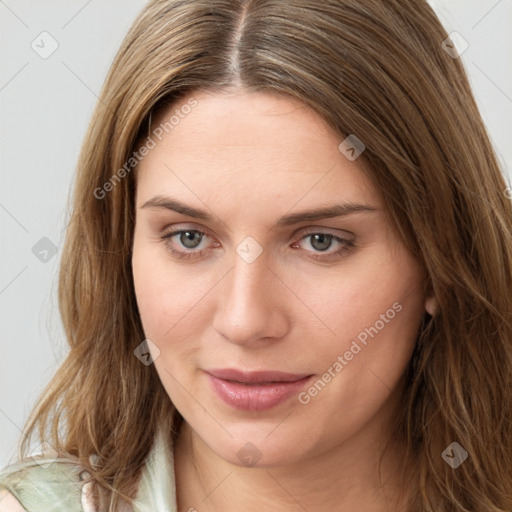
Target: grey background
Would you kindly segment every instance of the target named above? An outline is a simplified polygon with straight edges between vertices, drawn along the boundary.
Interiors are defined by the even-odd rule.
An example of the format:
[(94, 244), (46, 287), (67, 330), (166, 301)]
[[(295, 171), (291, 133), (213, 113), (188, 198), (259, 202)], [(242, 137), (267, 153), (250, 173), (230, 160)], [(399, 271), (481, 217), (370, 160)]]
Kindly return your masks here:
[[(12, 460), (22, 426), (40, 391), (54, 373), (67, 350), (57, 306), (57, 273), (66, 221), (66, 208), (79, 148), (108, 68), (129, 26), (144, 4), (145, 0), (60, 0), (32, 1), (26, 0), (0, 0), (0, 156), (0, 316), (0, 468)], [(456, 31), (470, 44), (461, 57), (468, 72), (481, 110), (505, 172), (510, 176), (512, 157), (510, 138), (512, 123), (512, 35), (509, 24), (512, 19), (512, 0), (433, 0), (432, 4), (449, 32)], [(31, 43), (42, 45), (40, 33), (47, 31), (58, 44), (56, 51), (45, 60), (31, 47)], [(46, 38), (42, 51), (50, 48), (51, 40)]]

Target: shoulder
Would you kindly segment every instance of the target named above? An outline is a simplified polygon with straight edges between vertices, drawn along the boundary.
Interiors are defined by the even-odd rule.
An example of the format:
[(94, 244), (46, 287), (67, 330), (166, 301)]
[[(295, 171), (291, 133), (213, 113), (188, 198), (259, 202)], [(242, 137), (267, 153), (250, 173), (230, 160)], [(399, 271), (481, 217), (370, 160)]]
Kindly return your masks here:
[(56, 512), (98, 512), (91, 499), (90, 484), (86, 481), (90, 475), (75, 459), (64, 457), (55, 458), (39, 457), (32, 457), (0, 469), (0, 512), (20, 512), (26, 510), (33, 512), (45, 512), (49, 510)]

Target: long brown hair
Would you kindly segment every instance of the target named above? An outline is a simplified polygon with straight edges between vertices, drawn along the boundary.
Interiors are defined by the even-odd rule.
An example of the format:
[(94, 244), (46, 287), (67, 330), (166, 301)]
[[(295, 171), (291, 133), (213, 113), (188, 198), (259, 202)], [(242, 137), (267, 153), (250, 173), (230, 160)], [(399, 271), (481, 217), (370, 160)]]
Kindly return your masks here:
[[(152, 117), (160, 108), (201, 89), (219, 90), (234, 85), (251, 90), (275, 91), (299, 99), (323, 116), (342, 139), (353, 133), (367, 146), (359, 161), (383, 197), (394, 229), (425, 268), (438, 308), (433, 316), (425, 318), (410, 365), (396, 435), (405, 444), (416, 467), (413, 511), (511, 512), (512, 504), (512, 207), (506, 193), (506, 185), (459, 59), (442, 49), (447, 34), (425, 0), (153, 0), (144, 8), (129, 31), (111, 67), (85, 139), (78, 165), (71, 216), (60, 270), (59, 305), (71, 349), (27, 421), (19, 457), (26, 455), (29, 439), (38, 426), (40, 440), (86, 461), (93, 452), (100, 455), (100, 467), (91, 471), (100, 484), (112, 490), (111, 512), (122, 495), (129, 501), (158, 427), (174, 435), (181, 419), (158, 378), (154, 365), (143, 365), (133, 353), (144, 337), (136, 305), (131, 269), (135, 182), (133, 152), (146, 138)], [(455, 470), (440, 455), (454, 441), (468, 452), (468, 459)]]

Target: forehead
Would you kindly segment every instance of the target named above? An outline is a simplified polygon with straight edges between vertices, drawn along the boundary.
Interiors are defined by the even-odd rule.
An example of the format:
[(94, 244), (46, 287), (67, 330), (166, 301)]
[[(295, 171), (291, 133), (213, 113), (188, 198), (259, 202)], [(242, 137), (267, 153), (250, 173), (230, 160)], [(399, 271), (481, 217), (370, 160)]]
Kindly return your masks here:
[(318, 204), (318, 200), (363, 201), (379, 204), (379, 199), (357, 161), (350, 161), (338, 148), (343, 139), (331, 129), (327, 122), (312, 109), (296, 99), (275, 93), (230, 91), (221, 93), (199, 92), (180, 100), (159, 113), (152, 123), (152, 137), (156, 142), (155, 146), (141, 162), (137, 170), (137, 196), (153, 194), (183, 194), (193, 199), (193, 195), (207, 197), (210, 201), (247, 200), (246, 206), (266, 207), (269, 198), (281, 200), (288, 208), (300, 201), (304, 207)]

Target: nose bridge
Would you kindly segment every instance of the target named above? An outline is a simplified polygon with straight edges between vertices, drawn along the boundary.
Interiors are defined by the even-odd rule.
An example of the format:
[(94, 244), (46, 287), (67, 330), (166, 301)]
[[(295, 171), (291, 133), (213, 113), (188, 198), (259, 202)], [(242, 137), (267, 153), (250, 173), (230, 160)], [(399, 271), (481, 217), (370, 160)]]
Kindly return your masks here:
[(257, 302), (266, 303), (267, 297), (264, 289), (264, 285), (269, 279), (268, 273), (270, 272), (266, 256), (262, 255), (258, 256), (254, 261), (246, 260), (238, 255), (234, 260), (234, 265), (231, 277), (231, 291), (233, 298), (237, 298), (240, 305), (242, 301), (248, 304), (252, 302)]
[(214, 328), (233, 343), (247, 344), (263, 338), (282, 336), (286, 325), (286, 320), (283, 312), (277, 303), (275, 295), (277, 284), (272, 282), (278, 280), (269, 267), (266, 253), (262, 252), (255, 257), (247, 258), (237, 250), (233, 262), (233, 267), (223, 281), (214, 321)]

